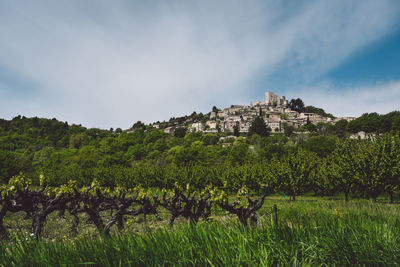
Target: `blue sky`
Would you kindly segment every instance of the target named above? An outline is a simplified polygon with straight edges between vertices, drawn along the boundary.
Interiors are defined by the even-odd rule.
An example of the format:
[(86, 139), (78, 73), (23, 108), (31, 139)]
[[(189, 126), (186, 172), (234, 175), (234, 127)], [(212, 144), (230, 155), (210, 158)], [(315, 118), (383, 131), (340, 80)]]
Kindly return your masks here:
[(306, 104), (318, 106), (337, 116), (358, 116), (365, 112), (386, 113), (400, 108), (400, 2), (396, 0), (332, 1), (91, 1), (16, 1), (0, 0), (0, 117), (9, 119), (17, 115), (48, 117), (92, 127), (108, 128), (113, 127), (129, 128), (136, 120), (151, 122), (189, 114), (194, 111), (207, 112), (215, 105), (222, 108), (232, 104), (247, 104), (255, 100), (262, 100), (265, 91), (273, 91), (290, 99), (300, 97)]
[(326, 73), (323, 77), (342, 83), (357, 83), (364, 84), (373, 83), (377, 81), (381, 81), (400, 80), (400, 35), (399, 26), (397, 26), (391, 35), (390, 34), (373, 43), (347, 59), (339, 66)]

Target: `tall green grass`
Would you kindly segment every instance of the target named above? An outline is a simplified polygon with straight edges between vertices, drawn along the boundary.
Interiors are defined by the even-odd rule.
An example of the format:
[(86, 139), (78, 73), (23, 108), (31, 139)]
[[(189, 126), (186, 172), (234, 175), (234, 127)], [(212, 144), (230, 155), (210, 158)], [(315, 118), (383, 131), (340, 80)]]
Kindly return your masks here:
[(400, 219), (397, 212), (391, 217), (387, 217), (393, 207), (381, 207), (362, 202), (355, 202), (341, 208), (341, 204), (330, 207), (330, 202), (303, 203), (299, 202), (280, 209), (280, 221), (278, 225), (274, 224), (269, 216), (263, 216), (257, 228), (243, 227), (232, 220), (201, 223), (194, 226), (187, 224), (181, 224), (171, 228), (162, 228), (135, 233), (116, 234), (109, 237), (80, 236), (74, 240), (38, 240), (22, 237), (2, 243), (0, 249), (0, 264), (4, 266), (77, 266), (81, 265), (114, 266), (234, 266), (242, 265), (257, 266), (308, 266), (324, 265), (353, 266), (361, 265), (374, 266), (395, 266), (400, 264)]

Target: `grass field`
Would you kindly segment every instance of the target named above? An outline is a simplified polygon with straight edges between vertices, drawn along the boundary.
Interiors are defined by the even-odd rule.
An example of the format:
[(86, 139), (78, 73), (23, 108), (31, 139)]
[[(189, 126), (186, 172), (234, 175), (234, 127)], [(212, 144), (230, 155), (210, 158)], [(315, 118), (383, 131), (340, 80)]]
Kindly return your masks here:
[[(294, 203), (279, 197), (269, 197), (259, 213), (259, 223), (257, 227), (244, 227), (238, 224), (237, 219), (217, 209), (210, 222), (202, 222), (193, 226), (182, 220), (173, 227), (167, 227), (167, 213), (162, 213), (163, 222), (157, 222), (151, 216), (145, 224), (141, 216), (128, 222), (127, 227), (121, 232), (113, 232), (112, 237), (99, 236), (92, 225), (83, 223), (80, 227), (80, 234), (73, 238), (69, 232), (69, 217), (61, 218), (52, 215), (45, 227), (43, 238), (38, 240), (32, 238), (28, 235), (30, 220), (24, 221), (21, 214), (6, 218), (10, 234), (9, 239), (3, 240), (0, 249), (0, 265), (5, 266), (56, 266), (63, 265), (70, 266), (85, 265), (108, 266), (188, 266), (197, 265), (235, 266), (239, 265), (262, 266), (278, 265), (283, 266), (325, 265), (354, 266), (360, 265), (375, 266), (394, 266), (400, 264), (400, 205), (396, 204), (375, 203), (365, 200), (353, 200), (349, 202), (310, 197), (300, 197)], [(278, 207), (279, 225), (274, 224), (270, 211), (275, 203)]]

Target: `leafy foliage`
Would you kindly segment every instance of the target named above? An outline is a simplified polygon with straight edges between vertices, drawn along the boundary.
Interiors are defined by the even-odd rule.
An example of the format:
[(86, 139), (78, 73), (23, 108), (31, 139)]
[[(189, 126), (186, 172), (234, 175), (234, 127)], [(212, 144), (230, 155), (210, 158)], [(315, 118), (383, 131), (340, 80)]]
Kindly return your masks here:
[(300, 113), (305, 111), (305, 106), (303, 101), (299, 98), (295, 99), (291, 99), (289, 103), (289, 108), (292, 108), (290, 109), (296, 111)]
[[(294, 133), (288, 137), (278, 134), (265, 136), (255, 133), (251, 136), (222, 141), (218, 141), (223, 134), (187, 133), (181, 137), (169, 135), (158, 129), (150, 127), (140, 128), (135, 131), (109, 131), (97, 129), (89, 129), (52, 120), (33, 118), (17, 117), (10, 121), (0, 120), (0, 176), (2, 184), (8, 184), (11, 178), (22, 173), (31, 179), (33, 184), (40, 185), (41, 173), (46, 177), (46, 186), (55, 187), (67, 184), (72, 179), (79, 187), (90, 186), (95, 178), (102, 187), (136, 187), (173, 189), (174, 184), (184, 185), (188, 183), (199, 191), (209, 186), (220, 187), (227, 183), (226, 192), (235, 192), (244, 186), (253, 192), (260, 192), (261, 188), (260, 184), (272, 184), (275, 192), (283, 192), (294, 198), (298, 195), (311, 191), (319, 195), (329, 195), (342, 192), (348, 199), (349, 195), (375, 198), (386, 193), (393, 200), (399, 193), (399, 136), (394, 131), (398, 112), (393, 112), (386, 115), (372, 115), (367, 118), (380, 118), (393, 132), (365, 140), (350, 141), (345, 139), (346, 129), (352, 125), (344, 121), (336, 123), (332, 132), (336, 132), (338, 136), (322, 134), (323, 125), (312, 125), (316, 128), (314, 134), (304, 135)], [(253, 129), (265, 130), (265, 124), (260, 117), (253, 125)], [(40, 135), (41, 131), (46, 134), (45, 139)]]
[(265, 124), (265, 122), (262, 117), (259, 116), (255, 118), (255, 119), (252, 123), (249, 129), (248, 136), (250, 136), (254, 134), (257, 134), (262, 137), (268, 137), (270, 134), (271, 129)]

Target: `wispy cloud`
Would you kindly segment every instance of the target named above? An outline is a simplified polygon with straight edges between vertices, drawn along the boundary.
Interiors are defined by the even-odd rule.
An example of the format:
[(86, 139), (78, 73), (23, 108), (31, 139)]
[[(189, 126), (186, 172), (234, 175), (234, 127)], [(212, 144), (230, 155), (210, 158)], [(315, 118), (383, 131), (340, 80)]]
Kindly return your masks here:
[(299, 81), (299, 85), (309, 83), (339, 64), (355, 52), (394, 30), (400, 8), (396, 1), (371, 1), (342, 1), (298, 2), (289, 6), (287, 1), (193, 1), (157, 2), (105, 1), (101, 2), (61, 1), (43, 1), (27, 2), (3, 1), (0, 5), (0, 73), (7, 73), (21, 83), (32, 85), (28, 90), (6, 82), (0, 83), (0, 116), (14, 116), (18, 114), (54, 117), (93, 127), (129, 127), (135, 120), (154, 121), (190, 113), (194, 110), (207, 112), (213, 105), (222, 106), (234, 103), (248, 103), (255, 90), (262, 90), (263, 84), (254, 85), (254, 80), (260, 77), (271, 77), (279, 71), (288, 72), (287, 76)]
[(364, 113), (377, 112), (383, 114), (396, 110), (400, 112), (400, 81), (389, 81), (391, 82), (379, 83), (374, 85), (362, 86), (346, 86), (348, 87), (339, 86), (329, 83), (323, 83), (310, 87), (305, 87), (299, 88), (295, 91), (288, 91), (287, 94), (293, 97), (300, 97), (306, 104), (324, 108), (327, 112), (335, 114), (337, 116), (359, 116)]

